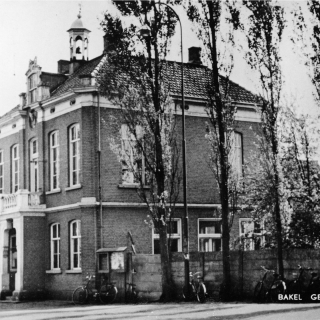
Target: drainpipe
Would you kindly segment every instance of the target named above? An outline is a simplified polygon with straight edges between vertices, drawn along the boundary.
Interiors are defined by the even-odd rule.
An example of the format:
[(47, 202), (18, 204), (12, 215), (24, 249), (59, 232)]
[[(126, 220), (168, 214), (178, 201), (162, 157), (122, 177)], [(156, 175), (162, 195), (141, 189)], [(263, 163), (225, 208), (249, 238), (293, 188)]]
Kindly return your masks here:
[(101, 175), (101, 112), (100, 99), (99, 92), (97, 92), (98, 115), (98, 148), (97, 152), (98, 154), (98, 180), (99, 204), (100, 224), (99, 229), (100, 227), (100, 248), (104, 247), (103, 246), (103, 229), (102, 231), (103, 225), (103, 217), (102, 196)]
[(45, 171), (45, 163), (46, 165), (45, 158), (45, 119), (45, 112), (41, 102), (39, 102), (39, 105), (42, 111), (42, 152), (43, 154), (42, 159), (42, 163), (43, 169), (42, 167), (43, 175), (43, 193), (42, 195), (43, 199), (43, 203), (46, 204), (46, 183), (45, 176), (46, 178)]

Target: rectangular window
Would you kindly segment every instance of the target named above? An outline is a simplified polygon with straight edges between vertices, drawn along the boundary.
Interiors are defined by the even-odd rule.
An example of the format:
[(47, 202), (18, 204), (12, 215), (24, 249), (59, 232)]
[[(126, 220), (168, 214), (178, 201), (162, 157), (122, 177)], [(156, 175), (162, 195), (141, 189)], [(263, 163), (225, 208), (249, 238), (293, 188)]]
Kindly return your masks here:
[(80, 129), (79, 124), (72, 125), (69, 131), (69, 158), (70, 178), (70, 186), (80, 185), (80, 133)]
[(16, 271), (17, 269), (17, 249), (16, 238), (16, 234), (12, 234), (14, 235), (10, 235), (10, 271)]
[(231, 136), (231, 149), (229, 158), (230, 158), (231, 169), (233, 173), (237, 178), (241, 178), (242, 177), (243, 169), (243, 164), (242, 143), (242, 136), (240, 133), (234, 132)]
[[(181, 219), (173, 219), (169, 222), (167, 222), (167, 226), (168, 238), (170, 237), (170, 246), (171, 252), (181, 252), (182, 250), (181, 229)], [(159, 232), (155, 227), (153, 230), (153, 252), (154, 254), (158, 254), (160, 253), (160, 249)]]
[(19, 188), (19, 150), (18, 145), (16, 145), (12, 147), (12, 151), (11, 162), (12, 160), (11, 169), (11, 176), (12, 174), (11, 183), (12, 181), (11, 189), (13, 193), (17, 192)]
[(212, 218), (204, 219), (200, 218), (198, 221), (198, 233), (199, 247), (199, 251), (205, 252), (220, 251), (222, 250), (222, 233), (221, 218)]
[[(144, 159), (143, 155), (139, 152), (135, 135), (131, 133), (127, 125), (123, 124), (121, 127), (122, 154), (122, 160), (121, 158), (122, 168), (122, 184), (135, 184), (139, 183), (140, 176), (143, 184), (145, 184), (145, 166)], [(137, 135), (140, 136), (142, 135), (142, 129), (139, 125), (136, 129)]]
[(73, 269), (81, 269), (81, 222), (78, 220), (74, 221), (70, 224), (70, 253), (71, 259), (70, 268)]
[(56, 131), (52, 133), (51, 133), (49, 138), (50, 148), (50, 190), (55, 190), (59, 188), (59, 133), (60, 132)]
[(51, 269), (60, 269), (60, 224), (56, 223), (51, 226)]
[(30, 154), (30, 191), (33, 192), (37, 192), (39, 188), (39, 175), (38, 156), (38, 140), (34, 139), (30, 141), (30, 148), (29, 146)]
[(4, 193), (4, 166), (3, 151), (0, 151), (0, 193)]
[(240, 218), (239, 221), (240, 238), (243, 245), (245, 251), (250, 250), (259, 250), (263, 244), (264, 242), (263, 232), (263, 228), (262, 223), (261, 223), (254, 221), (250, 218)]
[(29, 98), (29, 103), (32, 103), (36, 101), (37, 85), (37, 74), (33, 74), (28, 78), (28, 82)]

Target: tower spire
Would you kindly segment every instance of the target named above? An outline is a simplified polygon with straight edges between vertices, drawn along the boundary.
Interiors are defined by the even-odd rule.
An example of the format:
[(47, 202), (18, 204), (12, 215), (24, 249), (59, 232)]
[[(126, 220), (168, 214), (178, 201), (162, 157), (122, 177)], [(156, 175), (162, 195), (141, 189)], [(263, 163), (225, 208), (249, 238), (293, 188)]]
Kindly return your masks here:
[(77, 16), (80, 20), (81, 17), (81, 5), (79, 2), (79, 14)]

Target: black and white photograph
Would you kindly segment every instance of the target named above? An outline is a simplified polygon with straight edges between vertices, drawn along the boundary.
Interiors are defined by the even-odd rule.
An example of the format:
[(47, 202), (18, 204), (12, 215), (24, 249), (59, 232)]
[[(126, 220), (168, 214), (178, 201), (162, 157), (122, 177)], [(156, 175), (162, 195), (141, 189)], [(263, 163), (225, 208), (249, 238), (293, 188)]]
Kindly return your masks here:
[(175, 319), (206, 320), (281, 320), (320, 319), (320, 0), (66, 0), (0, 0), (0, 208), (0, 318), (7, 320), (105, 319), (170, 320)]

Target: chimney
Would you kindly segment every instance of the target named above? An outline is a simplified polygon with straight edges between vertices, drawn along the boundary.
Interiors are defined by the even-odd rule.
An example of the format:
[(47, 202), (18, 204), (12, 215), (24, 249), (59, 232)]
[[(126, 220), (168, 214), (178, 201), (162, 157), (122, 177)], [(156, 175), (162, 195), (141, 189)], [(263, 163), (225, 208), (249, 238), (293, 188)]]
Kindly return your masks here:
[(22, 93), (19, 95), (20, 99), (20, 108), (22, 109), (26, 104), (26, 93)]
[(201, 56), (201, 48), (199, 47), (191, 47), (188, 49), (189, 53), (189, 61), (187, 62), (195, 64), (202, 65)]
[(58, 73), (65, 74), (69, 72), (69, 63), (71, 63), (67, 60), (59, 60), (58, 63)]

